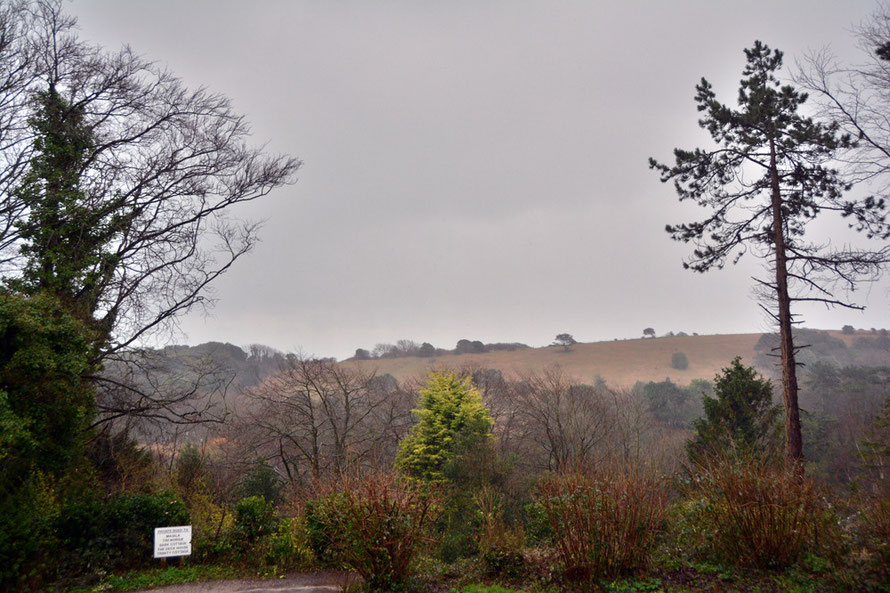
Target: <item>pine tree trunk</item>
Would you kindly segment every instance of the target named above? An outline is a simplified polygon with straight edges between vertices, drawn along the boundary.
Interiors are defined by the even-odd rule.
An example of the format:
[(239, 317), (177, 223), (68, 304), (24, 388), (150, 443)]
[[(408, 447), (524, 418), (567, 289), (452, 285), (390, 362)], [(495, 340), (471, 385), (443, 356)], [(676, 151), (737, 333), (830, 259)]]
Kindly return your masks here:
[(773, 233), (775, 252), (775, 264), (776, 290), (780, 336), (783, 395), (785, 410), (785, 451), (787, 458), (799, 475), (803, 476), (803, 464), (802, 441), (798, 399), (798, 387), (796, 373), (795, 353), (792, 332), (792, 322), (788, 285), (787, 262), (785, 248), (784, 219), (781, 208), (782, 202), (779, 182), (774, 140), (770, 139), (770, 170), (773, 219)]

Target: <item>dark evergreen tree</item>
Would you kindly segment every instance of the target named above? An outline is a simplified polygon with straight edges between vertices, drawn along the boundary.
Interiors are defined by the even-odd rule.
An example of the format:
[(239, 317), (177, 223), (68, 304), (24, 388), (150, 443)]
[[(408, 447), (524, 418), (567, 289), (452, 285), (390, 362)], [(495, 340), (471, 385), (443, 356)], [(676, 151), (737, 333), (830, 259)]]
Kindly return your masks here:
[(852, 288), (855, 282), (877, 274), (886, 259), (886, 253), (846, 249), (834, 250), (831, 246), (810, 242), (804, 237), (807, 223), (824, 212), (834, 212), (858, 222), (871, 220), (874, 209), (884, 207), (873, 200), (858, 202), (845, 198), (846, 185), (828, 163), (837, 150), (851, 145), (850, 137), (838, 135), (836, 124), (820, 124), (798, 113), (807, 96), (788, 85), (781, 85), (776, 75), (782, 64), (782, 53), (759, 42), (745, 52), (747, 59), (738, 95), (738, 110), (719, 103), (709, 81), (704, 79), (697, 85), (695, 101), (703, 117), (698, 123), (708, 131), (717, 145), (716, 149), (674, 150), (675, 164), (669, 167), (650, 158), (650, 166), (661, 174), (662, 182), (672, 181), (681, 201), (690, 200), (713, 211), (704, 221), (666, 226), (673, 238), (697, 246), (683, 267), (699, 272), (723, 267), (728, 259), (735, 263), (746, 251), (767, 259), (773, 278), (756, 280), (763, 289), (764, 308), (779, 326), (787, 456), (802, 470), (802, 449), (794, 343), (791, 330), (794, 319), (790, 308), (793, 301), (818, 301), (830, 305), (855, 306), (834, 295), (836, 288)]
[[(96, 200), (81, 188), (81, 179), (88, 161), (93, 143), (92, 132), (85, 122), (83, 107), (70, 104), (52, 86), (47, 90), (35, 96), (35, 114), (27, 121), (35, 136), (34, 151), (29, 170), (15, 194), (30, 214), (17, 222), (24, 264), (21, 276), (6, 281), (11, 287), (28, 295), (43, 291), (52, 294), (82, 321), (92, 324), (94, 314), (100, 307), (101, 287), (108, 283), (115, 270), (117, 261), (109, 246), (126, 224), (126, 219), (132, 216), (119, 200)], [(101, 340), (107, 337), (111, 328), (107, 327), (96, 337)]]
[(239, 496), (243, 498), (254, 496), (262, 498), (274, 506), (278, 505), (281, 499), (282, 481), (264, 457), (259, 457), (241, 481), (238, 488)]
[(742, 364), (740, 358), (736, 357), (729, 367), (715, 377), (715, 397), (703, 396), (704, 417), (694, 421), (695, 436), (687, 445), (687, 454), (692, 462), (699, 463), (714, 455), (768, 456), (778, 451), (779, 435), (778, 417), (781, 409), (772, 403), (773, 388), (770, 381), (759, 376), (753, 368)]

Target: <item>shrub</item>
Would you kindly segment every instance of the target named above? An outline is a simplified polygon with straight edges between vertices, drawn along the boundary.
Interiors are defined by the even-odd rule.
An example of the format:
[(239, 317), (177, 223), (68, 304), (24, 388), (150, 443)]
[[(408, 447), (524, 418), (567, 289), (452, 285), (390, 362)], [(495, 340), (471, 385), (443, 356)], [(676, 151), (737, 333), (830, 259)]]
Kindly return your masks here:
[(251, 496), (238, 501), (235, 508), (235, 524), (234, 528), (237, 538), (246, 546), (253, 545), (262, 537), (273, 533), (276, 524), (273, 505), (261, 496)]
[(688, 369), (689, 363), (688, 359), (685, 353), (681, 352), (676, 352), (672, 354), (671, 361), (671, 368), (678, 370), (684, 370)]
[(885, 496), (870, 496), (858, 501), (858, 512), (854, 515), (851, 524), (851, 539), (855, 552), (849, 556), (847, 570), (840, 574), (843, 584), (849, 590), (876, 591), (887, 591), (886, 586), (890, 581), (890, 499)]
[(279, 521), (273, 534), (269, 537), (265, 557), (265, 563), (287, 570), (310, 567), (313, 555), (308, 543), (307, 533), (303, 521), (299, 518), (284, 518)]
[(154, 528), (189, 524), (189, 511), (182, 502), (169, 492), (156, 494), (123, 494), (112, 500), (106, 505), (102, 522), (104, 535), (116, 560), (115, 565), (131, 567), (142, 566), (152, 561)]
[(0, 591), (13, 590), (24, 582), (39, 583), (44, 575), (56, 567), (53, 557), (56, 542), (52, 529), (53, 520), (58, 512), (58, 508), (52, 486), (43, 476), (38, 474), (12, 493), (0, 497)]
[(71, 496), (60, 505), (51, 520), (51, 528), (56, 546), (53, 551), (59, 570), (57, 576), (94, 575), (102, 571), (145, 566), (152, 562), (154, 528), (189, 524), (189, 514), (184, 504), (170, 493), (146, 494), (123, 494), (104, 502), (92, 493), (85, 493), (78, 496)]
[(427, 531), (437, 512), (438, 497), (427, 487), (408, 483), (391, 474), (374, 474), (358, 478), (344, 477), (333, 492), (307, 506), (307, 527), (313, 548), (327, 553), (344, 567), (356, 571), (365, 581), (371, 591), (387, 591), (401, 589), (408, 580), (411, 560), (427, 539)]
[(520, 525), (509, 525), (505, 519), (503, 496), (487, 485), (472, 497), (478, 509), (480, 527), (478, 538), (478, 546), (481, 558), (488, 572), (495, 576), (518, 577), (524, 571), (525, 560), (522, 552), (525, 544), (525, 533)]
[(551, 527), (553, 544), (566, 572), (566, 578), (570, 580), (583, 580), (615, 576), (635, 571), (647, 565), (661, 526), (666, 502), (666, 488), (662, 481), (650, 475), (628, 472), (607, 472), (595, 474), (577, 472), (554, 475), (545, 479), (540, 486), (539, 498)]
[(760, 569), (783, 568), (796, 563), (808, 552), (816, 554), (831, 552), (831, 543), (835, 541), (837, 524), (823, 495), (813, 482), (799, 477), (793, 471), (753, 458), (742, 460), (713, 460), (692, 482), (691, 498), (698, 500), (696, 521), (701, 532), (709, 534), (712, 560)]

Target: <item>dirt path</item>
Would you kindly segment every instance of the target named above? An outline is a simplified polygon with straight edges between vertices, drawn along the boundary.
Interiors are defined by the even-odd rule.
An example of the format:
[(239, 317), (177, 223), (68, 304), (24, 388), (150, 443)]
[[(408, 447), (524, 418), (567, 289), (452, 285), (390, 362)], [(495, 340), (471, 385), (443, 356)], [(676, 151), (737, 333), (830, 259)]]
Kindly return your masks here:
[(336, 593), (342, 590), (345, 585), (353, 581), (355, 577), (347, 573), (335, 572), (316, 572), (305, 574), (293, 573), (282, 578), (267, 580), (229, 580), (182, 584), (141, 591), (136, 593), (293, 593)]

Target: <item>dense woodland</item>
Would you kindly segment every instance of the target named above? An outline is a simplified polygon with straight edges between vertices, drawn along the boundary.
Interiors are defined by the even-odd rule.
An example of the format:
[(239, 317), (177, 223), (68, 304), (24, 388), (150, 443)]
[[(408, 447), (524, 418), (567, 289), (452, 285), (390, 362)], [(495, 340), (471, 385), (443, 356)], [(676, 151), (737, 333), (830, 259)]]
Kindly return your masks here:
[[(890, 172), (886, 122), (890, 13), (882, 10), (860, 32), (870, 65), (833, 79), (831, 63), (816, 59), (796, 78), (821, 101), (818, 121), (798, 112), (808, 95), (778, 81), (783, 55), (758, 41), (747, 50), (737, 109), (721, 104), (705, 78), (695, 90), (702, 125), (722, 149), (674, 151), (675, 164), (649, 163), (685, 199), (712, 210), (704, 221), (667, 226), (673, 238), (696, 246), (686, 266), (702, 272), (753, 251), (765, 261), (761, 303), (779, 330), (759, 339), (753, 367), (730, 357), (718, 374), (681, 384), (666, 380), (620, 388), (599, 377), (572, 377), (558, 365), (512, 372), (468, 363), (469, 355), (528, 349), (524, 344), (490, 344), (463, 338), (452, 351), (406, 340), (362, 350), (345, 362), (222, 343), (145, 349), (147, 339), (167, 336), (181, 313), (207, 305), (208, 288), (255, 245), (257, 227), (232, 215), (233, 209), (294, 181), (301, 161), (250, 146), (248, 125), (224, 96), (190, 88), (168, 71), (125, 48), (112, 53), (82, 40), (59, 0), (14, 1), (0, 6), (0, 590), (132, 589), (122, 574), (148, 574), (151, 585), (175, 575), (274, 575), (290, 570), (345, 569), (359, 575), (366, 591), (471, 589), (499, 583), (526, 590), (886, 591), (890, 580), (890, 343), (884, 330), (852, 331), (850, 344), (828, 333), (796, 328), (791, 304), (809, 300), (851, 308), (844, 291), (876, 277), (888, 263), (886, 205), (881, 195), (849, 198), (845, 188)], [(194, 550), (187, 563), (208, 572), (152, 571), (153, 528), (192, 524)], [(827, 212), (840, 214), (875, 247), (833, 250), (804, 238), (806, 222)], [(436, 358), (436, 369), (410, 378), (377, 373), (373, 362), (396, 357)], [(560, 333), (551, 348), (570, 357), (575, 339)], [(685, 352), (671, 355), (671, 369), (691, 368)], [(727, 215), (740, 202), (748, 218)], [(851, 96), (861, 110), (844, 110)]]

